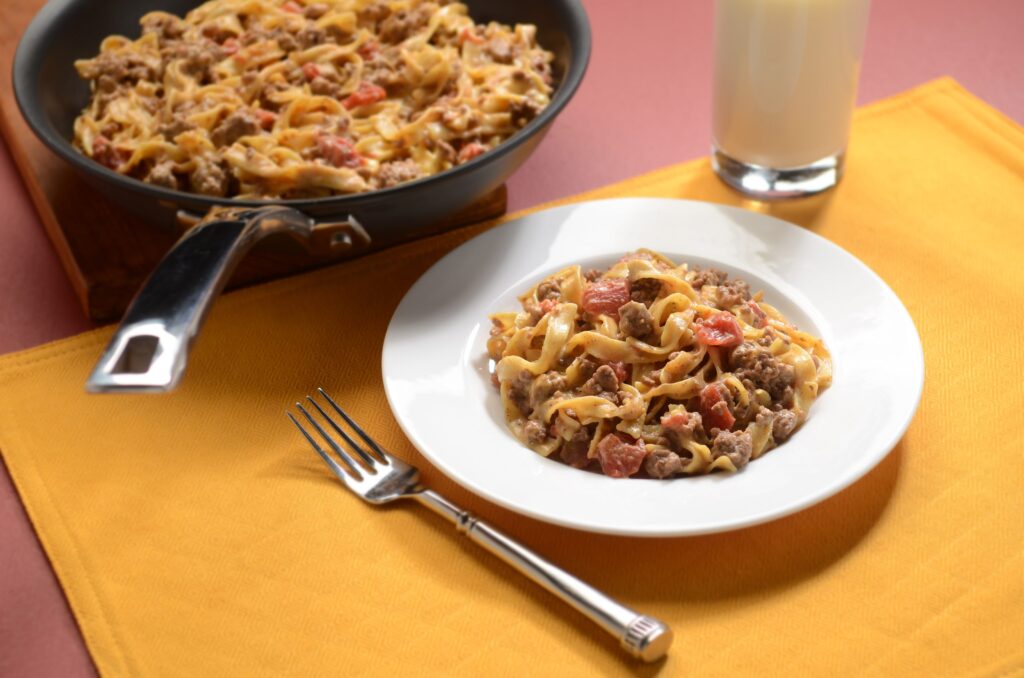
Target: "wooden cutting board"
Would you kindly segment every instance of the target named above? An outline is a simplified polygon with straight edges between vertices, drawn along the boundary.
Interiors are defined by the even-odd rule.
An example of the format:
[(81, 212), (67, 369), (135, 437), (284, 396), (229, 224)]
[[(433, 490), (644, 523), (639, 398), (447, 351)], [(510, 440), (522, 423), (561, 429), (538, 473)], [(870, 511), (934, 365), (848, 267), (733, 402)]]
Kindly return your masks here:
[[(86, 315), (95, 321), (112, 321), (120, 317), (143, 281), (180, 235), (132, 216), (92, 189), (68, 166), (36, 139), (18, 111), (12, 88), (12, 62), (19, 38), (45, 0), (0, 0), (0, 131), (23, 178), (45, 228), (75, 289)], [(329, 259), (313, 257), (287, 241), (271, 239), (257, 245), (243, 260), (227, 286), (232, 288), (280, 277), (332, 263)], [(506, 211), (506, 188), (502, 186), (482, 200), (432, 229), (436, 232), (499, 216)]]

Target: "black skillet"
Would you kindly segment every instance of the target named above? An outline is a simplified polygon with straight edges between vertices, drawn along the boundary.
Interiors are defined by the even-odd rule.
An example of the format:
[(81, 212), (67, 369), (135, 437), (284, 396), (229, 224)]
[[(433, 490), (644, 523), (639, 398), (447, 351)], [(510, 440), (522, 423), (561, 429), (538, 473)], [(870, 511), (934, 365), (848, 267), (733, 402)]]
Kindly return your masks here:
[(138, 19), (145, 13), (157, 9), (183, 15), (198, 3), (193, 0), (51, 0), (34, 18), (21, 39), (14, 61), (13, 80), (18, 106), (35, 135), (98, 190), (118, 204), (150, 221), (174, 227), (186, 221), (194, 224), (163, 259), (136, 296), (86, 386), (91, 391), (168, 391), (176, 386), (184, 370), (189, 349), (212, 302), (245, 252), (264, 235), (284, 231), (300, 237), (316, 253), (331, 252), (342, 257), (414, 237), (494, 190), (527, 158), (580, 85), (589, 59), (591, 40), (588, 20), (579, 0), (464, 0), (477, 23), (493, 20), (509, 24), (532, 23), (538, 27), (538, 43), (555, 53), (554, 71), (557, 84), (550, 105), (521, 131), (495, 149), (446, 172), (379, 191), (320, 199), (265, 201), (221, 199), (158, 187), (114, 172), (72, 148), (73, 121), (88, 102), (89, 86), (74, 70), (74, 60), (94, 56), (102, 39), (110, 34), (139, 35)]

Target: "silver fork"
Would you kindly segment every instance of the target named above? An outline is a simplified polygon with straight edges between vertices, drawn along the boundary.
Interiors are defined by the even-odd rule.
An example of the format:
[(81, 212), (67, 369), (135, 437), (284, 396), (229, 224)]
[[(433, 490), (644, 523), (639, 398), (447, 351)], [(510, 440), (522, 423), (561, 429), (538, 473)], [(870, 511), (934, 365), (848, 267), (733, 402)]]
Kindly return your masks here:
[(454, 523), (458, 530), (589, 618), (620, 641), (621, 646), (634, 656), (651, 663), (666, 655), (672, 642), (673, 632), (665, 623), (634, 611), (593, 588), (419, 483), (418, 469), (389, 454), (370, 437), (321, 387), (318, 392), (329, 408), (337, 413), (366, 446), (361, 445), (312, 397), (305, 398), (344, 443), (345, 449), (300, 402), (296, 402), (297, 409), (339, 459), (334, 458), (290, 412), (285, 413), (342, 483), (359, 497), (373, 504), (383, 504), (402, 499), (414, 499)]

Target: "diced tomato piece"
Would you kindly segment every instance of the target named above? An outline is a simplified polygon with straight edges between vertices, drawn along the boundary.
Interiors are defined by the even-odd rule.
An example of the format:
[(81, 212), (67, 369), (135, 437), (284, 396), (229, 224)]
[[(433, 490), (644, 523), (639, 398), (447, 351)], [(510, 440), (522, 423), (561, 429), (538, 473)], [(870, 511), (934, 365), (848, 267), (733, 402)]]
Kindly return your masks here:
[(705, 429), (709, 431), (713, 428), (717, 428), (728, 431), (735, 423), (735, 418), (729, 409), (727, 400), (722, 391), (728, 388), (723, 384), (716, 382), (706, 386), (700, 393), (700, 411)]
[(747, 304), (752, 312), (754, 320), (753, 326), (757, 328), (763, 328), (767, 323), (767, 318), (766, 314), (755, 301), (748, 299)]
[(303, 7), (298, 3), (290, 0), (282, 5), (282, 9), (288, 12), (299, 14), (303, 13)]
[(584, 311), (594, 315), (604, 313), (618, 318), (618, 310), (621, 306), (630, 301), (630, 286), (627, 278), (612, 278), (608, 279), (601, 279), (588, 283), (584, 290), (582, 304)]
[(324, 134), (317, 137), (317, 148), (319, 153), (327, 162), (336, 167), (358, 168), (365, 160), (356, 152), (351, 141), (347, 139), (333, 135)]
[(314, 62), (307, 62), (302, 67), (302, 71), (305, 78), (310, 82), (321, 74), (320, 68)]
[(482, 44), (485, 42), (484, 38), (476, 34), (475, 30), (473, 28), (467, 27), (460, 32), (459, 37), (460, 44), (467, 41), (477, 44)]
[(265, 130), (272, 128), (278, 116), (274, 113), (265, 109), (257, 108), (254, 112), (257, 121), (260, 127)]
[(606, 364), (613, 369), (620, 384), (628, 382), (632, 370), (632, 366), (628, 366), (620, 361), (610, 361)]
[(365, 60), (372, 60), (378, 56), (380, 51), (380, 44), (375, 40), (364, 42), (357, 50), (358, 54)]
[(696, 336), (699, 341), (708, 346), (717, 346), (730, 347), (740, 345), (743, 341), (743, 334), (738, 322), (733, 314), (726, 311), (716, 313), (707, 319), (706, 319), (697, 331)]
[(221, 49), (224, 54), (229, 56), (235, 54), (239, 49), (239, 43), (237, 39), (233, 37), (225, 39), (221, 45)]
[(539, 307), (543, 315), (550, 312), (557, 306), (559, 302), (557, 300), (548, 298), (540, 302)]
[(363, 80), (359, 85), (357, 91), (345, 98), (342, 102), (346, 109), (350, 109), (378, 102), (386, 98), (386, 92), (383, 88)]
[(476, 142), (472, 142), (462, 147), (458, 154), (458, 163), (464, 163), (482, 154), (487, 150), (486, 146)]
[(689, 420), (689, 413), (680, 408), (663, 415), (660, 421), (662, 427), (667, 430), (681, 431), (685, 427)]
[(614, 478), (629, 477), (638, 471), (646, 455), (646, 451), (642, 440), (637, 440), (621, 432), (616, 432), (603, 437), (597, 447), (597, 455), (604, 474)]

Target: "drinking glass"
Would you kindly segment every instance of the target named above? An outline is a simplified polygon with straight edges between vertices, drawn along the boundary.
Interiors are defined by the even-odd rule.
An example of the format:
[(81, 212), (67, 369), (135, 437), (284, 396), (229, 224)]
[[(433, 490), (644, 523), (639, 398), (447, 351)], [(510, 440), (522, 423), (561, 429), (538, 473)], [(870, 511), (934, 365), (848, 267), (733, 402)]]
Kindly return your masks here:
[(715, 46), (712, 165), (721, 179), (739, 191), (759, 199), (799, 197), (823, 191), (835, 185), (842, 175), (869, 11), (870, 0), (715, 0)]

